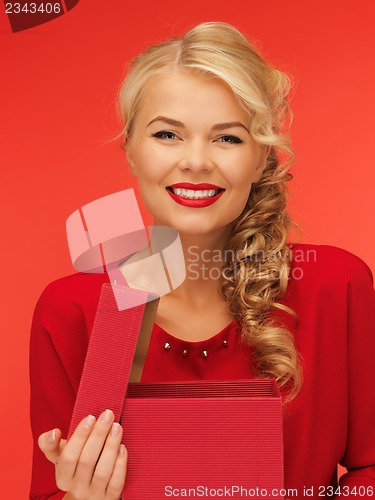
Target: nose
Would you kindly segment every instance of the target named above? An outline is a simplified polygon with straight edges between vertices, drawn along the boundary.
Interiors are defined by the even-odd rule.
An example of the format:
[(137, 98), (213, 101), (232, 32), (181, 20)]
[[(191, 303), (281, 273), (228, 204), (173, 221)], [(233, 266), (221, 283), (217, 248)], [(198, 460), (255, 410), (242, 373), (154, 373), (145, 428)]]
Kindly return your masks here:
[(182, 155), (178, 165), (181, 170), (191, 171), (196, 173), (201, 172), (206, 172), (211, 171), (214, 167), (214, 162), (210, 159), (209, 150), (208, 146), (204, 142), (199, 140), (194, 141), (186, 142), (185, 146), (182, 151)]

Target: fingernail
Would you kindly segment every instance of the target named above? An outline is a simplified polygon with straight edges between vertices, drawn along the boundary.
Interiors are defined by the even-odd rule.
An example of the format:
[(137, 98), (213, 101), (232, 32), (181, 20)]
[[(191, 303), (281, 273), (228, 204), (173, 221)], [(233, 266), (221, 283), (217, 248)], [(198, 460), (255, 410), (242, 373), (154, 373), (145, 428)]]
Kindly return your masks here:
[(83, 422), (84, 428), (88, 428), (92, 426), (93, 425), (95, 421), (95, 417), (92, 415), (88, 415), (84, 420)]
[(112, 420), (113, 416), (113, 412), (111, 410), (107, 409), (101, 414), (100, 418), (100, 422), (103, 423), (107, 424), (108, 423)]
[(119, 454), (120, 456), (124, 456), (126, 452), (126, 448), (124, 444), (120, 444), (119, 450)]
[(113, 437), (115, 437), (119, 435), (121, 428), (120, 424), (116, 423), (113, 423), (111, 430), (111, 432), (110, 432)]
[(56, 438), (56, 429), (53, 429), (53, 430), (49, 432), (48, 437), (47, 437), (49, 442), (51, 443), (55, 442)]

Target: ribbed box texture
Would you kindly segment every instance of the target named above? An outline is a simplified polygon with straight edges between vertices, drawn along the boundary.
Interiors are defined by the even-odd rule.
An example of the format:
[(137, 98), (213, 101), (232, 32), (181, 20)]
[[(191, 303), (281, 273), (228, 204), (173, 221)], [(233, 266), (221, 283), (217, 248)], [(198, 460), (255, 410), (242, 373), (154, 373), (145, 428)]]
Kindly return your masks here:
[(168, 384), (130, 384), (124, 408), (122, 422), (124, 429), (124, 442), (128, 450), (128, 470), (123, 500), (164, 499), (178, 491), (180, 496), (193, 496), (206, 497), (219, 496), (223, 491), (231, 492), (233, 497), (283, 498), (276, 494), (283, 486), (283, 452), (281, 399), (275, 382), (270, 380), (250, 380), (235, 382), (199, 382)]
[[(69, 438), (79, 422), (90, 413), (97, 417), (106, 409), (111, 409), (114, 413), (116, 422), (120, 419), (137, 341), (142, 321), (147, 295), (143, 292), (122, 287), (115, 287), (105, 283), (102, 289), (81, 379), (68, 435)], [(141, 298), (144, 302), (139, 304)]]

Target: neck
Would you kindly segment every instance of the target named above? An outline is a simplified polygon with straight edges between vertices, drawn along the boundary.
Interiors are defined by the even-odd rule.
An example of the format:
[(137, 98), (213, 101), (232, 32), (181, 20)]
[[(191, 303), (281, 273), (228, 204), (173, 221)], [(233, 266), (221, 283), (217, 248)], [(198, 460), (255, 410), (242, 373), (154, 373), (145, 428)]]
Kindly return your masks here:
[[(221, 274), (223, 265), (225, 261), (225, 246), (230, 233), (227, 227), (226, 230), (219, 233), (211, 234), (194, 235), (183, 233), (179, 235), (183, 252), (186, 270), (186, 277), (183, 283), (179, 287), (167, 295), (183, 301), (193, 302), (198, 306), (217, 301), (219, 297), (218, 288), (222, 280)], [(136, 288), (153, 289), (152, 276), (152, 270), (142, 265), (142, 256), (149, 256), (149, 247), (146, 247), (125, 262), (120, 264), (120, 268), (128, 282), (132, 283)], [(131, 262), (140, 263), (132, 269), (125, 266)], [(152, 251), (158, 248), (152, 245)]]
[(194, 235), (180, 234), (180, 238), (184, 255), (186, 270), (186, 280), (172, 293), (184, 300), (194, 300), (198, 303), (208, 302), (218, 297), (218, 287), (222, 280), (222, 267), (225, 261), (225, 246), (229, 235), (228, 231), (219, 234), (203, 235)]

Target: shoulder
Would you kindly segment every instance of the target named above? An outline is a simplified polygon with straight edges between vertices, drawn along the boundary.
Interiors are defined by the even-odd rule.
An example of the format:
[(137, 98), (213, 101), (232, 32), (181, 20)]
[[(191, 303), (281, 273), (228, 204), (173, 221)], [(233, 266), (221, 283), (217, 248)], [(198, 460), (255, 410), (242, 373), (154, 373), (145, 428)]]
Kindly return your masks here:
[(338, 286), (350, 283), (363, 283), (372, 286), (373, 280), (372, 272), (365, 262), (357, 256), (347, 250), (333, 246), (327, 245), (299, 244), (291, 244), (292, 258), (291, 273), (293, 278), (321, 284), (326, 284)]
[(102, 284), (108, 282), (108, 278), (107, 274), (101, 273), (76, 273), (71, 275), (59, 278), (53, 281), (47, 285), (40, 298), (51, 300), (58, 298), (59, 300), (64, 299), (82, 297), (82, 293), (90, 293), (94, 292), (96, 288), (101, 288)]
[(37, 303), (34, 316), (40, 320), (51, 321), (56, 322), (63, 318), (65, 322), (72, 318), (88, 314), (91, 315), (95, 313), (100, 294), (101, 288), (104, 283), (108, 282), (108, 278), (107, 274), (95, 274), (77, 273), (72, 275), (60, 278), (48, 284), (42, 293)]

